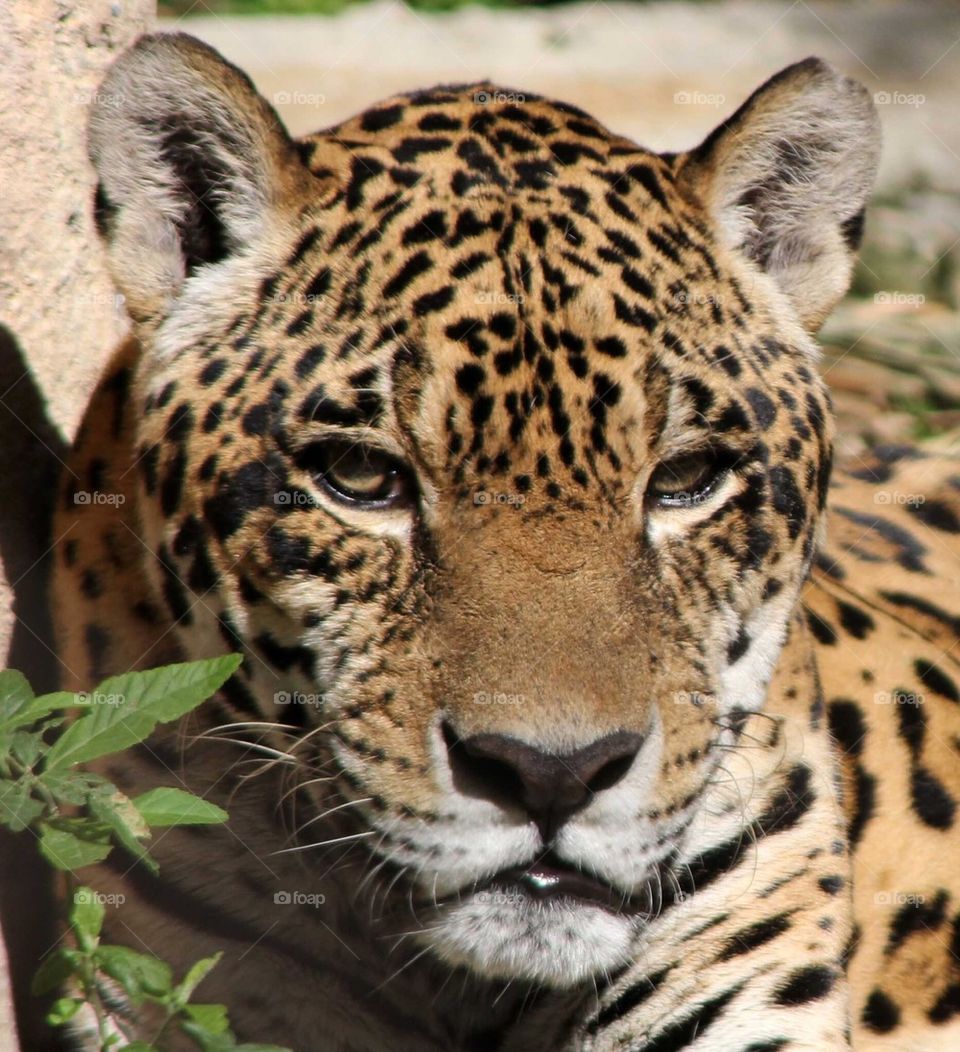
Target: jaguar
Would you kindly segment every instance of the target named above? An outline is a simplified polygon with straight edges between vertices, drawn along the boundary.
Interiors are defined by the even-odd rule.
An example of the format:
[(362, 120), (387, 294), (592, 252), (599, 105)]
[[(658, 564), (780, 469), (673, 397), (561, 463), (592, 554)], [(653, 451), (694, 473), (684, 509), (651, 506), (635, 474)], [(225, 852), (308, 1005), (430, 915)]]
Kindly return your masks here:
[[(657, 154), (613, 133), (575, 106), (478, 82), (398, 95), (330, 129), (294, 141), (247, 77), (201, 41), (175, 33), (147, 35), (112, 66), (89, 119), (97, 227), (133, 326), (90, 401), (58, 497), (53, 605), (65, 689), (86, 690), (107, 674), (241, 652), (241, 668), (204, 707), (99, 767), (125, 792), (181, 784), (228, 809), (226, 826), (171, 828), (152, 840), (159, 876), (117, 850), (88, 881), (123, 905), (107, 911), (106, 938), (159, 954), (181, 971), (200, 956), (224, 952), (200, 993), (228, 1005), (238, 1038), (312, 1052), (489, 1052), (939, 1050), (960, 1048), (960, 678), (958, 674), (960, 466), (946, 454), (887, 446), (832, 466), (833, 420), (815, 332), (849, 285), (879, 154), (879, 123), (867, 89), (813, 57), (777, 73), (691, 151)], [(161, 1020), (103, 988), (119, 1034), (178, 1050)]]

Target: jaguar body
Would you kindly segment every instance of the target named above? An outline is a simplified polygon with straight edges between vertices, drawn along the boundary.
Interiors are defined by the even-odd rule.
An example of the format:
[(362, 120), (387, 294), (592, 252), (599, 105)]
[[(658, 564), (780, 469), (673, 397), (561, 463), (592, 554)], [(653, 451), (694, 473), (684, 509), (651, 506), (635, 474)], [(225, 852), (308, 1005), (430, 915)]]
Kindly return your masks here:
[[(879, 149), (878, 123), (866, 90), (813, 58), (777, 74), (691, 152), (659, 156), (619, 137), (573, 106), (475, 84), (398, 96), (330, 130), (293, 142), (245, 76), (185, 35), (147, 36), (114, 66), (90, 123), (99, 227), (134, 327), (93, 397), (63, 484), (55, 602), (68, 687), (79, 690), (116, 671), (242, 651), (242, 668), (200, 712), (105, 765), (122, 790), (183, 783), (230, 810), (225, 829), (173, 830), (155, 839), (159, 878), (115, 852), (93, 883), (127, 897), (107, 923), (111, 939), (143, 945), (179, 966), (224, 949), (203, 995), (228, 1004), (238, 1037), (310, 1050), (739, 1051), (954, 1048), (960, 1040), (960, 853), (954, 828), (960, 743), (957, 675), (958, 467), (908, 448), (883, 450), (832, 472), (832, 416), (813, 334), (848, 284)], [(158, 1023), (118, 1002), (115, 1011), (146, 1041)]]

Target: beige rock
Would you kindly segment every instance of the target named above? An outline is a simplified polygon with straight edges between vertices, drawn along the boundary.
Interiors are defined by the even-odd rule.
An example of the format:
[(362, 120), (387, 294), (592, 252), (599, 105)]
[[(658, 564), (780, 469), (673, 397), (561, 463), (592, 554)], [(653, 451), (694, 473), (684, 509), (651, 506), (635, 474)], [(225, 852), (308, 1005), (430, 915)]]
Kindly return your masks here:
[[(0, 4), (0, 37), (2, 41), (0, 127), (0, 268), (0, 668), (10, 664), (49, 684), (54, 668), (44, 637), (46, 515), (65, 442), (72, 436), (100, 367), (126, 327), (102, 258), (91, 217), (93, 176), (85, 155), (85, 110), (111, 60), (148, 27), (156, 5), (150, 0), (15, 0)], [(0, 1052), (13, 1052), (17, 1047), (13, 1017), (13, 995), (23, 996), (23, 979), (29, 980), (38, 939), (48, 939), (50, 916), (37, 883), (46, 875), (37, 868), (32, 843), (0, 841), (0, 898), (4, 938), (17, 980), (13, 994), (0, 944)], [(40, 1050), (43, 1046), (42, 1030), (22, 1033), (23, 1049)]]

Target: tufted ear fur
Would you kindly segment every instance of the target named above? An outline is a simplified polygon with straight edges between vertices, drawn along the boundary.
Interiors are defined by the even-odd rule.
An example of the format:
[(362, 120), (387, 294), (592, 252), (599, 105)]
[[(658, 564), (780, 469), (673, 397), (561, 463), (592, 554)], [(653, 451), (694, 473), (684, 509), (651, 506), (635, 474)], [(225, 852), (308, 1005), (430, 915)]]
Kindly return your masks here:
[(863, 228), (863, 210), (875, 176), (880, 148), (879, 120), (867, 90), (817, 58), (810, 58), (787, 68), (768, 80), (697, 148), (677, 159), (681, 176), (706, 205), (723, 240), (767, 272), (791, 300), (804, 327), (814, 332), (847, 288)]
[(106, 243), (114, 279), (126, 298), (129, 312), (137, 321), (163, 314), (185, 279), (200, 267), (222, 261), (267, 235), (285, 209), (306, 193), (312, 180), (275, 112), (255, 90), (248, 78), (209, 47), (184, 34), (145, 35), (113, 65), (96, 97), (90, 116), (89, 149), (99, 180), (96, 203), (97, 224)]

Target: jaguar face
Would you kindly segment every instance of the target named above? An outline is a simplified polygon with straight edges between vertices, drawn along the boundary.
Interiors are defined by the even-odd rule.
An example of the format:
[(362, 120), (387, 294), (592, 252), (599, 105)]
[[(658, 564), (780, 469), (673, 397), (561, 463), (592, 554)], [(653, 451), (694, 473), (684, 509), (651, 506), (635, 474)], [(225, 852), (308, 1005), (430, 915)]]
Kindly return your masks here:
[(243, 77), (188, 37), (148, 38), (115, 67), (112, 94), (130, 101), (93, 118), (105, 237), (145, 349), (137, 380), (141, 517), (157, 595), (169, 606), (184, 653), (195, 657), (242, 646), (248, 659), (227, 695), (241, 717), (294, 723), (330, 777), (310, 788), (322, 819), (309, 827), (315, 841), (353, 836), (399, 910), (413, 904), (421, 941), (442, 958), (485, 975), (567, 984), (616, 968), (657, 906), (659, 882), (702, 847), (709, 817), (739, 789), (722, 778), (722, 751), (763, 701), (811, 555), (830, 464), (830, 417), (809, 334), (844, 288), (871, 165), (872, 110), (861, 89), (812, 60), (775, 77), (696, 151), (660, 157), (623, 140), (572, 107), (533, 98), (522, 106), (482, 101), (482, 85), (403, 96), (294, 146)]

